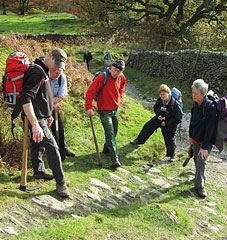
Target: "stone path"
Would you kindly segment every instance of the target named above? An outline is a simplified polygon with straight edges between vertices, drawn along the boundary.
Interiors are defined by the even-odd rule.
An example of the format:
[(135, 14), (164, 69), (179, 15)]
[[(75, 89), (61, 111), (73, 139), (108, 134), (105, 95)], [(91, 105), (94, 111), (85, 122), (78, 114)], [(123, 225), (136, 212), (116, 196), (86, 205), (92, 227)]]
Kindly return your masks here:
[[(72, 198), (63, 200), (47, 194), (33, 197), (30, 205), (15, 204), (0, 214), (0, 239), (8, 239), (9, 234), (15, 236), (25, 231), (29, 231), (33, 228), (37, 228), (45, 226), (45, 220), (50, 217), (61, 218), (62, 214), (70, 214), (73, 218), (78, 219), (85, 217), (94, 212), (100, 212), (104, 209), (116, 209), (121, 206), (127, 205), (131, 205), (139, 201), (144, 204), (154, 204), (159, 210), (164, 212), (170, 221), (178, 225), (180, 222), (175, 211), (168, 209), (162, 207), (159, 200), (164, 199), (169, 197), (168, 193), (170, 189), (184, 182), (191, 181), (194, 176), (194, 171), (189, 171), (181, 176), (182, 168), (175, 173), (175, 177), (166, 177), (162, 171), (169, 163), (163, 159), (156, 167), (142, 166), (138, 166), (138, 176), (122, 167), (113, 172), (110, 169), (104, 181), (96, 178), (90, 178), (90, 182), (84, 184), (76, 187), (70, 187)], [(211, 239), (208, 233), (215, 233), (218, 239), (227, 239), (227, 235), (222, 236), (222, 230), (226, 230), (227, 220), (227, 216), (225, 216), (226, 226), (221, 225), (214, 219), (217, 215), (217, 206), (215, 196), (209, 201), (199, 199), (193, 192), (188, 191), (189, 196), (193, 197), (196, 207), (192, 208), (188, 207), (185, 203), (179, 201), (179, 208), (181, 208), (189, 214), (197, 212), (200, 216), (192, 235), (181, 239)], [(227, 191), (226, 173), (227, 174), (226, 150), (221, 155), (214, 152), (210, 157), (207, 165), (208, 185), (209, 181), (223, 191)], [(187, 113), (185, 119), (182, 125), (182, 138), (187, 140), (188, 124), (190, 117)], [(187, 145), (186, 141), (182, 141), (177, 143), (178, 149), (178, 153), (184, 152)], [(132, 94), (133, 89), (128, 84), (128, 89)], [(128, 183), (132, 185), (133, 190), (126, 186)], [(192, 160), (189, 164), (194, 169)], [(144, 104), (150, 104), (150, 99), (149, 100)], [(211, 191), (216, 191), (216, 188)]]
[[(24, 231), (28, 231), (32, 228), (44, 227), (45, 220), (49, 217), (61, 218), (62, 214), (70, 214), (73, 218), (77, 219), (85, 217), (94, 212), (98, 212), (104, 209), (115, 209), (123, 205), (130, 205), (137, 201), (141, 201), (144, 204), (155, 204), (160, 211), (164, 211), (168, 218), (177, 225), (180, 224), (175, 211), (166, 209), (156, 202), (155, 199), (168, 198), (168, 190), (179, 184), (183, 181), (189, 181), (193, 173), (175, 177), (166, 177), (162, 172), (162, 166), (158, 167), (152, 167), (146, 166), (137, 166), (140, 173), (140, 177), (123, 168), (118, 168), (115, 172), (109, 171), (107, 176), (104, 181), (94, 178), (90, 178), (90, 182), (79, 186), (80, 189), (74, 187), (70, 188), (71, 194), (71, 199), (59, 199), (47, 194), (33, 197), (31, 205), (24, 205), (16, 204), (8, 209), (0, 215), (0, 239), (7, 239), (8, 234), (16, 236)], [(195, 211), (201, 211), (206, 217), (200, 221), (198, 227), (188, 239), (207, 239), (208, 233), (204, 234), (200, 229), (206, 230), (203, 232), (211, 231), (218, 234), (225, 228), (214, 221), (209, 220), (217, 215), (216, 210), (216, 203), (205, 201), (195, 198), (198, 208), (187, 208), (183, 202), (178, 204), (189, 213)], [(128, 182), (133, 185), (133, 190), (125, 186)], [(195, 196), (189, 190), (188, 195)]]

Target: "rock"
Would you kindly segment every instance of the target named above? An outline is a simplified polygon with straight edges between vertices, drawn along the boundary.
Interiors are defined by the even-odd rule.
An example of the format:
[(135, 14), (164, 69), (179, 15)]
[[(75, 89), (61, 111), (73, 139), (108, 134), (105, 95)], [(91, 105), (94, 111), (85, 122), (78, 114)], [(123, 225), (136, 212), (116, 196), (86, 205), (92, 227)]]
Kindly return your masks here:
[(165, 181), (161, 179), (151, 179), (150, 181), (155, 185), (159, 186), (164, 189), (169, 189), (173, 187), (173, 186), (168, 183)]
[(120, 167), (118, 169), (117, 167), (117, 172), (119, 172), (119, 174), (123, 175), (123, 176), (131, 174), (130, 173), (130, 172)]
[(108, 185), (103, 182), (99, 180), (94, 178), (90, 178), (91, 182), (91, 184), (92, 184), (106, 190), (108, 190), (112, 193), (113, 192), (112, 188), (108, 186)]
[(208, 207), (203, 206), (205, 207), (203, 207), (208, 213), (216, 215), (218, 214), (212, 209)]
[(71, 214), (72, 217), (76, 219), (81, 219), (82, 217), (77, 215)]
[(117, 207), (115, 205), (111, 204), (107, 204), (107, 208), (111, 209), (115, 209)]
[(118, 201), (117, 203), (113, 198), (109, 197), (104, 197), (102, 200), (102, 201), (107, 202), (114, 205), (118, 205)]
[(97, 203), (93, 202), (91, 202), (92, 205), (99, 208), (105, 208), (103, 206)]
[(110, 172), (108, 172), (111, 178), (115, 181), (119, 182), (123, 184), (127, 184), (127, 182), (121, 178), (114, 174)]
[(115, 194), (115, 197), (127, 204), (129, 205), (132, 203), (130, 201), (125, 198), (121, 195), (117, 194), (116, 196)]
[(143, 181), (140, 177), (136, 176), (133, 176), (133, 178), (137, 181), (141, 183), (145, 183), (145, 181)]
[(68, 202), (61, 202), (49, 195), (43, 195), (41, 196), (37, 196), (32, 198), (32, 200), (33, 202), (54, 212), (61, 212), (68, 213), (72, 211), (73, 209), (73, 204)]
[(131, 192), (131, 189), (127, 187), (123, 186), (120, 186), (120, 190), (125, 193), (127, 193)]
[(206, 205), (210, 207), (216, 207), (216, 203), (214, 202), (206, 202)]
[(151, 173), (158, 174), (163, 172), (159, 169), (155, 168), (150, 168), (148, 172)]
[(5, 233), (12, 235), (16, 235), (17, 236), (18, 235), (16, 231), (15, 231), (13, 227), (6, 227), (4, 230)]
[(98, 200), (96, 201), (101, 202), (101, 199), (98, 195), (90, 193), (85, 191), (84, 193), (90, 198), (94, 200)]

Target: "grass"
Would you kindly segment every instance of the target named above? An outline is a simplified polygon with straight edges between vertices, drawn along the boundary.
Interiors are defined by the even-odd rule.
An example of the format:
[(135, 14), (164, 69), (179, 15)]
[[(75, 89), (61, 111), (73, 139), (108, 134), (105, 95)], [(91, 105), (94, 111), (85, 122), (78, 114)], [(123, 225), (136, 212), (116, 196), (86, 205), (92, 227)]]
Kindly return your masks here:
[[(192, 183), (187, 182), (185, 176), (187, 171), (195, 169), (189, 168), (182, 170), (181, 165), (187, 153), (182, 152), (177, 162), (161, 168), (161, 177), (177, 177), (181, 179), (180, 184), (173, 183), (173, 188), (168, 191), (163, 190), (164, 195), (160, 197), (154, 197), (146, 204), (139, 200), (138, 195), (131, 205), (121, 204), (114, 210), (102, 210), (77, 220), (70, 214), (48, 213), (39, 219), (43, 222), (39, 228), (31, 227), (32, 231), (24, 231), (17, 237), (0, 233), (2, 239), (74, 239), (121, 239), (140, 240), (189, 239), (195, 229), (197, 231), (198, 221), (207, 216), (202, 207), (209, 201), (213, 201), (217, 203), (216, 211), (217, 215), (209, 218), (216, 224), (226, 225), (227, 194), (216, 186), (208, 185), (208, 192), (217, 189), (214, 196), (208, 196), (206, 200), (199, 200), (191, 195), (189, 190), (192, 186)], [(109, 180), (107, 170), (98, 168), (95, 147), (89, 120), (84, 108), (84, 95), (80, 93), (69, 97), (64, 103), (62, 117), (66, 131), (67, 141), (71, 149), (76, 152), (76, 158), (67, 158), (63, 165), (67, 183), (72, 194), (74, 186), (82, 191), (90, 184), (90, 177), (102, 180), (111, 186), (112, 182)], [(117, 137), (117, 142), (119, 150), (119, 155), (123, 168), (138, 176), (145, 181), (149, 181), (149, 177), (140, 168), (150, 162), (158, 161), (163, 157), (165, 148), (161, 132), (157, 131), (143, 146), (137, 147), (129, 145), (129, 141), (136, 137), (144, 123), (151, 118), (153, 112), (145, 108), (137, 101), (125, 95), (120, 110), (119, 131)], [(55, 181), (41, 182), (43, 187), (33, 192), (22, 192), (17, 189), (20, 183), (20, 171), (8, 166), (1, 166), (0, 171), (0, 228), (4, 228), (3, 223), (5, 219), (9, 221), (9, 216), (14, 208), (20, 205), (26, 207), (33, 206), (32, 197), (48, 194), (61, 201), (55, 191)], [(101, 40), (87, 45), (75, 46), (63, 46), (72, 60), (82, 61), (83, 51), (88, 48), (92, 53), (95, 59), (91, 63), (91, 69), (93, 73), (102, 69), (102, 56), (107, 49), (111, 49), (114, 58), (122, 57), (126, 59), (129, 52), (129, 46), (122, 44), (117, 45), (111, 44), (111, 38), (108, 43), (104, 45)], [(164, 79), (150, 77), (143, 73), (132, 69), (127, 66), (125, 73), (128, 81), (136, 85), (146, 98), (157, 97), (157, 89), (161, 83), (167, 83), (170, 87), (175, 86), (182, 90), (185, 109), (189, 108), (191, 97), (191, 89), (176, 82), (169, 82)], [(104, 134), (97, 111), (93, 119), (100, 151), (104, 143)], [(172, 222), (167, 216), (170, 210), (175, 212), (180, 225)], [(28, 185), (32, 186), (36, 184), (32, 178), (31, 162), (29, 160)], [(4, 62), (9, 49), (0, 48), (2, 55), (0, 68), (4, 68)], [(125, 185), (134, 191), (140, 186), (130, 181)], [(105, 166), (111, 165), (111, 161), (108, 156), (101, 154)], [(43, 213), (41, 207), (37, 206), (31, 210), (38, 216)], [(209, 231), (210, 239), (217, 239), (217, 234)], [(0, 121), (6, 127), (10, 124), (2, 117)], [(198, 208), (198, 211), (190, 212), (190, 208)], [(113, 188), (114, 193), (118, 192), (119, 186)], [(227, 234), (226, 228), (219, 234)], [(20, 122), (17, 127), (21, 135)], [(155, 185), (151, 185), (152, 189), (156, 189)], [(163, 209), (157, 208), (158, 203)]]
[(85, 35), (89, 33), (94, 33), (93, 29), (88, 27), (88, 24), (83, 20), (78, 18), (71, 14), (63, 13), (45, 14), (27, 15), (23, 16), (14, 14), (10, 12), (7, 12), (8, 15), (0, 15), (0, 23), (1, 21), (0, 32), (2, 34), (8, 34), (11, 32), (15, 32), (21, 34), (54, 34), (75, 35), (73, 34), (80, 35)]

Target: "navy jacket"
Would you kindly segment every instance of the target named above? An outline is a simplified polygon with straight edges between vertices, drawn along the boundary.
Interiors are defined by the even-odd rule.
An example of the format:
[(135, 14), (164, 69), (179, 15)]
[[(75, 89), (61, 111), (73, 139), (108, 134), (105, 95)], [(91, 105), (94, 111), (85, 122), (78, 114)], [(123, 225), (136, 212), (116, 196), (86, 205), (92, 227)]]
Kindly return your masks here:
[(206, 95), (203, 101), (199, 108), (198, 103), (194, 102), (191, 111), (191, 118), (189, 128), (189, 137), (193, 139), (197, 142), (202, 142), (202, 149), (207, 150), (208, 148), (212, 143), (212, 138), (217, 118), (217, 111), (215, 106), (213, 103), (207, 108), (207, 112), (205, 117), (204, 118), (203, 112), (203, 108), (208, 99)]
[(165, 123), (167, 127), (175, 127), (180, 123), (181, 123), (183, 117), (183, 113), (182, 110), (175, 100), (174, 101), (172, 95), (171, 98), (168, 104), (165, 105), (160, 97), (157, 100), (154, 106), (154, 111), (156, 115), (157, 116), (162, 115), (160, 116), (165, 117)]

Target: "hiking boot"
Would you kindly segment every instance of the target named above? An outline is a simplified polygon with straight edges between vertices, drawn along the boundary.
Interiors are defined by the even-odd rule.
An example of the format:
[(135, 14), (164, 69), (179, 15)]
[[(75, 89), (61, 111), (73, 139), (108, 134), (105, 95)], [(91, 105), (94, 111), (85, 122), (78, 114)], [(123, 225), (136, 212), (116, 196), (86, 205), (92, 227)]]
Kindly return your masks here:
[(130, 140), (130, 144), (134, 145), (138, 145), (143, 143), (140, 143), (138, 139), (136, 139), (131, 141)]
[(58, 193), (60, 197), (69, 197), (69, 192), (67, 187), (65, 183), (61, 185), (57, 183), (56, 182), (56, 187), (57, 193)]
[(112, 158), (113, 167), (116, 168), (121, 166), (121, 165), (118, 158)]
[(75, 152), (74, 152), (67, 147), (68, 148), (65, 148), (66, 157), (67, 156), (74, 157), (75, 156)]
[(37, 174), (35, 174), (32, 176), (36, 179), (39, 179), (52, 180), (54, 177), (52, 173), (49, 173), (46, 169), (45, 171)]
[(175, 155), (171, 155), (173, 156), (170, 156), (168, 161), (170, 162), (174, 162), (175, 161), (175, 157), (174, 159)]
[(205, 188), (200, 188), (196, 190), (198, 191), (197, 192), (200, 197), (205, 198), (207, 196), (207, 192), (206, 192)]

